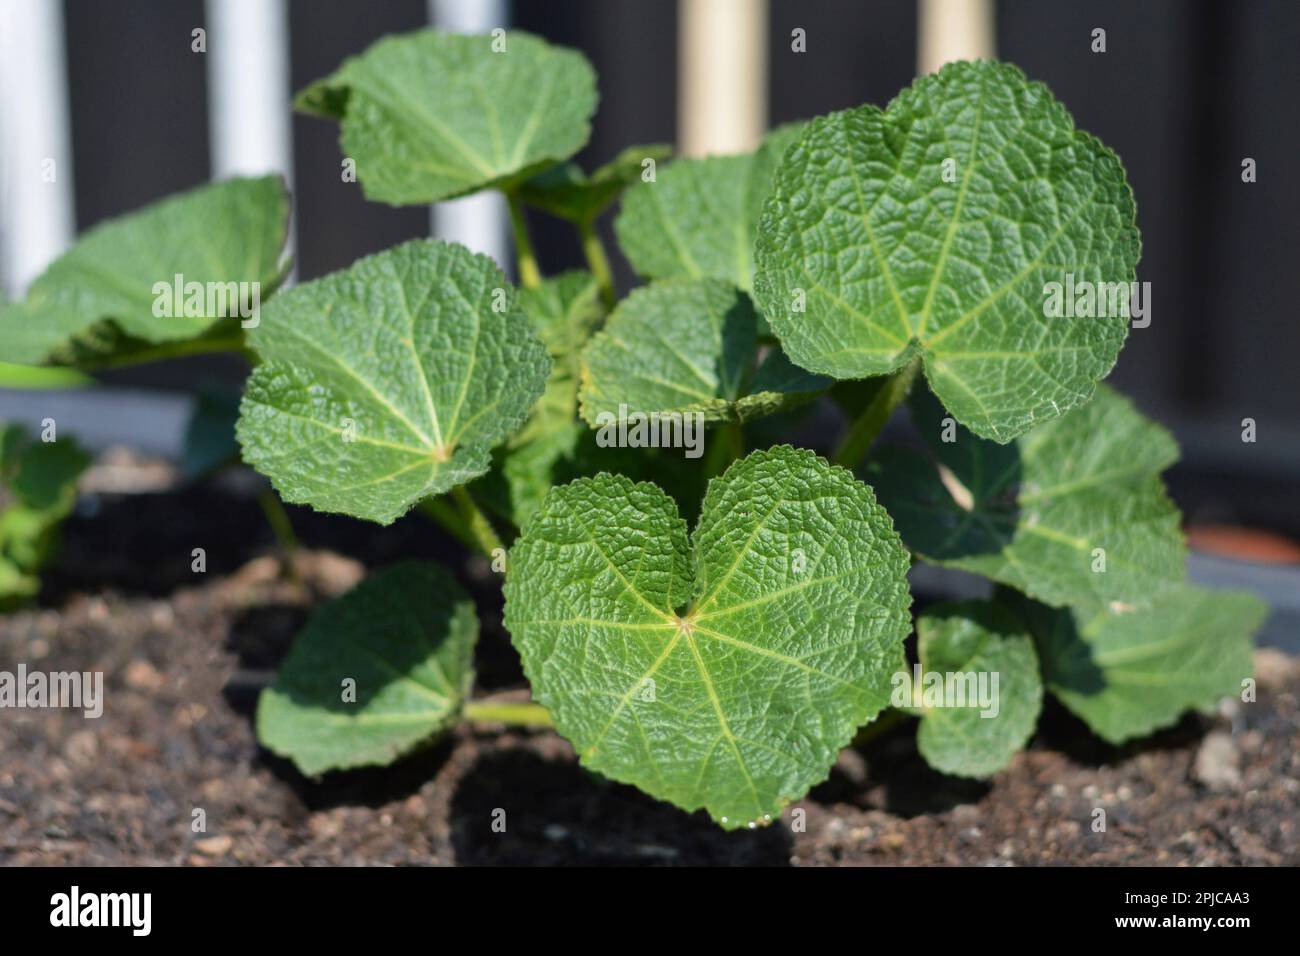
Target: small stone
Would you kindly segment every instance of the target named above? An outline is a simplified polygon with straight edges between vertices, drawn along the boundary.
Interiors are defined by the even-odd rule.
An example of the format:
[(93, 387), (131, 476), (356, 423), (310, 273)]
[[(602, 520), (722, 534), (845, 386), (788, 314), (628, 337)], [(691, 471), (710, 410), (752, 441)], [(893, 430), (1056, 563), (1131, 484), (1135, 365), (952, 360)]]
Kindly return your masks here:
[(163, 685), (163, 677), (148, 660), (138, 659), (133, 661), (125, 668), (124, 679), (128, 687), (141, 691), (155, 690)]
[(1199, 749), (1195, 759), (1194, 774), (1196, 780), (1213, 791), (1225, 791), (1237, 788), (1241, 782), (1241, 773), (1239, 767), (1239, 756), (1236, 744), (1231, 735), (1220, 730), (1207, 734)]
[(94, 732), (87, 730), (79, 730), (70, 734), (64, 745), (64, 754), (71, 763), (75, 765), (85, 766), (93, 762), (98, 754), (99, 748), (98, 740)]
[(230, 851), (233, 844), (232, 838), (227, 835), (218, 835), (195, 841), (194, 849), (205, 856), (214, 858), (223, 856)]

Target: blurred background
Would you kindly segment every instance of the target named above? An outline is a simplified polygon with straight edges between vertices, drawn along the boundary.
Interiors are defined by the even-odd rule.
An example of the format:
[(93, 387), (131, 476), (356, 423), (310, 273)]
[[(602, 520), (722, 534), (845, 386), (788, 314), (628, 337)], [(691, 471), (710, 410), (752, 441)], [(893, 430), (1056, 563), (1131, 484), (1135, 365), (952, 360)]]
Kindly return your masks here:
[[(602, 96), (590, 144), (577, 159), (589, 169), (631, 143), (667, 142), (690, 154), (750, 149), (767, 126), (868, 102), (883, 105), (916, 75), (954, 57), (999, 56), (1047, 84), (1078, 121), (1122, 156), (1136, 195), (1144, 248), (1138, 278), (1151, 284), (1151, 326), (1133, 331), (1110, 380), (1176, 433), (1185, 455), (1168, 479), (1204, 554), (1194, 560), (1193, 575), (1219, 583), (1247, 583), (1300, 623), (1300, 619), (1300, 322), (1300, 268), (1296, 268), (1300, 141), (1300, 5), (1292, 0), (1099, 0), (1045, 3), (1040, 0), (681, 0), (677, 3), (625, 0), (0, 0), (0, 281), (12, 299), (83, 229), (173, 192), (236, 173), (282, 172), (295, 196), (293, 248), (299, 282), (345, 266), (357, 258), (431, 231), (487, 251), (508, 267), (511, 256), (503, 209), (489, 196), (428, 209), (368, 203), (356, 184), (340, 182), (336, 124), (291, 113), (291, 94), (385, 34), (434, 25), (474, 32), (512, 26), (582, 50), (596, 66)], [(176, 456), (190, 409), (187, 391), (197, 380), (240, 380), (240, 365), (205, 358), (108, 373), (92, 393), (0, 393), (0, 418), (35, 423), (52, 412), (92, 448), (121, 442), (161, 456)], [(538, 219), (531, 224), (544, 272), (581, 265), (579, 248), (567, 229)], [(28, 171), (45, 156), (57, 159), (57, 182), (33, 189)], [(1242, 442), (1244, 418), (1257, 422), (1257, 442)], [(1243, 182), (1242, 163), (1254, 159), (1257, 181)], [(1255, 560), (1247, 566), (1212, 556), (1226, 552)], [(204, 30), (205, 52), (195, 52), (195, 29)], [(624, 290), (635, 280), (618, 260)]]

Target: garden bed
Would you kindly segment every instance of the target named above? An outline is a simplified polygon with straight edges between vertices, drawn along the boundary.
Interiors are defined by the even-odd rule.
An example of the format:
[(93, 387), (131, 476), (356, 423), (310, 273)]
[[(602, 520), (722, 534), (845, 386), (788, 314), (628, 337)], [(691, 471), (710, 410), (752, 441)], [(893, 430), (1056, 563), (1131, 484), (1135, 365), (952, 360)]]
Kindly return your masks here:
[[(692, 864), (1297, 864), (1300, 856), (1300, 663), (1275, 651), (1258, 651), (1259, 701), (1210, 720), (1191, 716), (1169, 731), (1120, 749), (1107, 747), (1052, 703), (1029, 749), (986, 784), (946, 777), (929, 769), (917, 753), (907, 724), (841, 756), (829, 779), (796, 805), (806, 811), (806, 832), (791, 832), (792, 814), (767, 830), (733, 833), (580, 769), (568, 744), (550, 732), (462, 731), (388, 770), (358, 771), (311, 780), (257, 746), (251, 720), (255, 701), (314, 603), (345, 590), (369, 567), (406, 557), (437, 557), (454, 567), (477, 601), (485, 627), (477, 661), (484, 692), (508, 693), (525, 685), (500, 621), (500, 593), (487, 569), (419, 516), (408, 517), (380, 535), (358, 522), (291, 510), (305, 549), (296, 562), (298, 581), (283, 578), (256, 501), (225, 484), (209, 483), (183, 491), (100, 495), (66, 526), (64, 550), (37, 608), (0, 618), (0, 669), (104, 670), (107, 699), (103, 718), (87, 721), (78, 711), (8, 712), (0, 742), (0, 864)], [(200, 576), (189, 569), (191, 548), (205, 547), (209, 571)], [(206, 833), (191, 832), (193, 809), (206, 812)], [(1096, 807), (1106, 809), (1106, 833), (1091, 830)], [(493, 810), (506, 809), (506, 833), (493, 832)]]

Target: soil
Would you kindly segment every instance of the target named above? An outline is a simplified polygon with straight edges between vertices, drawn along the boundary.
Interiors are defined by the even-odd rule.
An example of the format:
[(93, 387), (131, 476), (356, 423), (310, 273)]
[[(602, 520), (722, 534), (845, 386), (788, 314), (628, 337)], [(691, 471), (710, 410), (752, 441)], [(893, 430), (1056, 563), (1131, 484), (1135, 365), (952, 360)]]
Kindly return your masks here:
[[(578, 768), (571, 747), (552, 733), (463, 729), (395, 767), (307, 778), (257, 746), (251, 721), (256, 698), (314, 604), (349, 587), (367, 568), (414, 555), (439, 559), (453, 566), (478, 600), (484, 627), (478, 666), (485, 691), (523, 690), (522, 675), (500, 623), (500, 594), (488, 569), (416, 515), (383, 530), (298, 509), (290, 510), (304, 547), (286, 578), (255, 500), (228, 483), (210, 482), (178, 492), (94, 495), (65, 529), (63, 550), (36, 608), (0, 618), (0, 670), (103, 670), (107, 701), (103, 718), (87, 721), (79, 711), (0, 711), (0, 864), (469, 864), (981, 864), (1300, 864), (1300, 662), (1270, 650), (1258, 652), (1259, 699), (1209, 718), (1193, 716), (1151, 739), (1116, 750), (1095, 740), (1076, 719), (1050, 703), (1031, 747), (988, 783), (959, 780), (931, 772), (917, 754), (908, 725), (843, 753), (829, 779), (766, 830), (732, 833)], [(190, 570), (194, 547), (207, 551), (206, 573)], [(506, 833), (492, 829), (496, 809), (506, 810)], [(191, 831), (196, 809), (204, 811), (205, 832)], [(1097, 808), (1105, 810), (1105, 832), (1093, 831)]]

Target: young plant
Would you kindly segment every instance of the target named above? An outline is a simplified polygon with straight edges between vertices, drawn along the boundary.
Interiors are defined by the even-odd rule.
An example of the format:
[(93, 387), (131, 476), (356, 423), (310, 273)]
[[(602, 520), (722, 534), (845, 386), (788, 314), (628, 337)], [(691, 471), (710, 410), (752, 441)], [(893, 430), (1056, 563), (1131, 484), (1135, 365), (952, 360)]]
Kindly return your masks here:
[[(412, 241), (270, 298), (256, 325), (234, 336), (254, 359), (237, 426), (243, 455), (289, 501), (386, 525), (417, 506), (504, 572), (505, 620), (536, 702), (473, 697), (476, 608), (445, 569), (414, 561), (383, 570), (314, 614), (257, 709), (261, 741), (308, 773), (392, 762), (463, 720), (556, 727), (588, 768), (733, 828), (766, 824), (828, 774), (837, 752), (884, 715), (917, 717), (920, 753), (944, 773), (981, 777), (997, 772), (1032, 736), (1045, 688), (1108, 742), (1137, 738), (1238, 691), (1251, 672), (1251, 635), (1264, 611), (1249, 595), (1212, 593), (1187, 585), (1180, 522), (1159, 475), (1177, 456), (1172, 438), (1103, 384), (1129, 331), (1128, 295), (1140, 249), (1133, 198), (1118, 158), (1074, 123), (1048, 90), (1006, 63), (955, 63), (917, 81), (883, 110), (867, 105), (778, 129), (751, 155), (665, 161), (664, 147), (634, 147), (588, 176), (570, 160), (586, 142), (597, 99), (592, 71), (581, 56), (519, 32), (482, 38), (425, 32), (381, 41), (299, 95), (299, 108), (334, 119), (368, 198), (418, 205), (493, 188), (512, 208), (522, 290), (515, 291), (492, 260), (444, 242)], [(67, 364), (66, 339), (111, 320), (110, 355), (125, 338), (145, 349), (211, 342), (214, 316), (188, 330), (121, 309), (92, 284), (96, 271), (51, 281), (1, 317), (55, 316), (20, 359)], [(917, 561), (963, 569), (997, 583), (990, 599), (926, 607), (913, 621), (907, 571)], [(575, 224), (590, 269), (544, 279), (527, 234), (525, 206)], [(834, 459), (770, 439), (775, 424), (800, 437), (800, 408), (833, 401), (851, 417)], [(627, 190), (614, 228), (627, 259), (649, 282), (618, 302), (595, 222)], [(259, 255), (229, 263), (229, 272), (272, 273), (280, 200), (268, 195), (246, 221)], [(664, 452), (637, 447), (650, 421), (682, 440), (708, 425), (707, 447)], [(175, 251), (160, 234), (125, 269), (134, 291)], [(912, 436), (877, 447), (884, 423), (906, 403)], [(1093, 295), (1064, 311), (1047, 308), (1048, 290), (1061, 283)]]
[(14, 607), (34, 597), (40, 589), (39, 572), (56, 550), (60, 523), (70, 514), (75, 504), (77, 479), (89, 463), (89, 457), (71, 438), (31, 441), (22, 426), (0, 422), (0, 608)]

